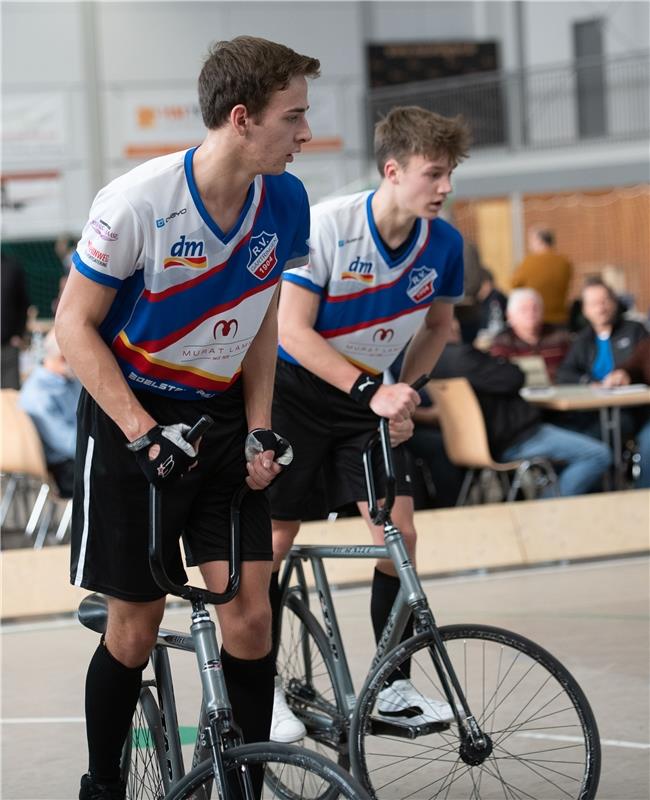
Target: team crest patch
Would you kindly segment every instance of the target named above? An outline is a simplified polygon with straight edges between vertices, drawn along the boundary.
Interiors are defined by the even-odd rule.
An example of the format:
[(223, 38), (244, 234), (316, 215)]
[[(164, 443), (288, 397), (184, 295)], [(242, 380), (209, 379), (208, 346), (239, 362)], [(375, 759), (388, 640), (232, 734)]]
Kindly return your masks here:
[(423, 266), (413, 270), (409, 277), (409, 281), (407, 289), (407, 293), (410, 299), (415, 303), (419, 303), (433, 296), (434, 292), (434, 282), (438, 274), (434, 268)]
[(276, 249), (278, 242), (277, 234), (273, 233), (262, 232), (262, 233), (251, 238), (249, 246), (249, 262), (246, 267), (254, 276), (260, 280), (264, 280), (277, 264)]

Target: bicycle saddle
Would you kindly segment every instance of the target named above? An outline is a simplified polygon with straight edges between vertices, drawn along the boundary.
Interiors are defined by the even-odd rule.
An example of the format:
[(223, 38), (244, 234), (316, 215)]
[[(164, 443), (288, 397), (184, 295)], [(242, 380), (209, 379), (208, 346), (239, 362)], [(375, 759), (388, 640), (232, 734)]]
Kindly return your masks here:
[(107, 618), (107, 605), (106, 598), (102, 595), (97, 593), (93, 593), (84, 598), (80, 604), (78, 610), (78, 619), (84, 626), (96, 632), (101, 634), (105, 633)]

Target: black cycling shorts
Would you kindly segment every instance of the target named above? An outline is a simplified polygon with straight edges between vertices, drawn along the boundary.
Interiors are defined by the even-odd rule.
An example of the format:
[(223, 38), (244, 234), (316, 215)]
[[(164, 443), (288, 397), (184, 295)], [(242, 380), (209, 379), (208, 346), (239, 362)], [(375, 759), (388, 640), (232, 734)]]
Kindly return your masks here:
[[(132, 453), (125, 448), (126, 439), (119, 429), (86, 392), (82, 390), (78, 408), (78, 428), (72, 524), (71, 583), (129, 601), (151, 601), (165, 596), (151, 575), (148, 560), (148, 484)], [(172, 580), (181, 584), (187, 581), (178, 540), (183, 535), (188, 565), (228, 559), (230, 527), (230, 501), (247, 476), (243, 447), (247, 431), (241, 386), (239, 381), (224, 396), (198, 401), (179, 401), (146, 392), (137, 393), (138, 400), (159, 424), (195, 423), (202, 414), (209, 414), (216, 422), (202, 438), (197, 466), (162, 492), (162, 541), (167, 572)], [(263, 492), (251, 491), (245, 496), (241, 509), (241, 560), (272, 560), (272, 541), (268, 499)]]
[[(313, 508), (314, 489), (324, 484), (327, 510), (335, 510), (349, 503), (367, 500), (362, 457), (363, 450), (373, 432), (377, 430), (379, 419), (371, 410), (358, 404), (347, 395), (301, 367), (278, 358), (273, 405), (273, 429), (290, 441), (294, 451), (294, 459), (290, 468), (278, 477), (269, 489), (272, 518), (280, 520), (301, 520), (309, 513), (310, 518), (314, 517)], [(412, 496), (412, 483), (408, 468), (405, 447), (400, 446), (392, 450), (397, 483), (395, 492), (399, 496)], [(377, 484), (377, 497), (382, 498), (384, 490), (384, 473), (380, 448), (376, 448), (373, 461)]]

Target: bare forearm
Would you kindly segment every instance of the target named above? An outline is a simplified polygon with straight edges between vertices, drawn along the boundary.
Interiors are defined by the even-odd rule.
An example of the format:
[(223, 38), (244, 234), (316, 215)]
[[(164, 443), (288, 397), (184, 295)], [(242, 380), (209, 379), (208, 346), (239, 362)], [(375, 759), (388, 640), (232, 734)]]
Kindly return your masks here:
[(78, 379), (102, 409), (120, 428), (128, 440), (133, 441), (155, 425), (156, 421), (144, 410), (129, 387), (112, 353), (92, 324), (68, 319), (65, 314), (57, 315), (56, 328), (56, 336), (62, 351)]
[(271, 428), (271, 412), (277, 350), (277, 316), (275, 308), (275, 300), (273, 300), (270, 308), (242, 363), (242, 374), (245, 409), (249, 430), (256, 428)]
[(449, 331), (449, 323), (441, 322), (430, 327), (422, 326), (416, 333), (408, 347), (405, 355), (400, 377), (401, 381), (411, 384), (421, 376), (430, 372), (437, 362), (448, 339)]
[(349, 362), (318, 333), (313, 328), (305, 327), (283, 333), (281, 340), (282, 347), (305, 368), (323, 380), (344, 392), (348, 393), (362, 371)]

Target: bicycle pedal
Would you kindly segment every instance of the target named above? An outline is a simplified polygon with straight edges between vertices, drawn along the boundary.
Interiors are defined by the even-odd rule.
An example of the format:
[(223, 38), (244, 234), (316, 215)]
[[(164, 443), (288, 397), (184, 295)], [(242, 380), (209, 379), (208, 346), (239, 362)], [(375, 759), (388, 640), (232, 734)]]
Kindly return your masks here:
[(416, 718), (409, 719), (403, 717), (399, 719), (373, 715), (370, 719), (370, 732), (374, 735), (391, 735), (403, 738), (414, 739), (431, 734), (445, 731), (450, 728), (450, 723), (437, 721), (418, 722), (412, 721)]

